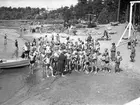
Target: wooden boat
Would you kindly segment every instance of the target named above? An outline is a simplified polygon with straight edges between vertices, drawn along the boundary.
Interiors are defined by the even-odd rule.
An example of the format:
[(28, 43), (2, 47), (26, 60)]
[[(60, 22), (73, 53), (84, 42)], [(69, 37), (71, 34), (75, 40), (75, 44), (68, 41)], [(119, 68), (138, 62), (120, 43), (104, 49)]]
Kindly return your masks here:
[(118, 26), (119, 24), (119, 22), (111, 22), (111, 26)]
[(20, 67), (29, 66), (30, 64), (30, 60), (26, 59), (13, 59), (11, 60), (3, 60), (2, 64), (1, 62), (0, 65), (0, 69), (5, 69), (16, 68)]

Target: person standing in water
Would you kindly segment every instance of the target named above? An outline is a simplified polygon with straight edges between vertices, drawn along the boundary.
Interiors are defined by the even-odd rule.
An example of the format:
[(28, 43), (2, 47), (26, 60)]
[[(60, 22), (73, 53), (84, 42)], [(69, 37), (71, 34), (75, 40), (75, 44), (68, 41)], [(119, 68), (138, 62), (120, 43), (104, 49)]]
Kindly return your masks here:
[(18, 42), (16, 38), (15, 43), (15, 48), (16, 48), (12, 56), (13, 59), (14, 55), (17, 59), (18, 57)]
[(7, 41), (7, 35), (5, 33), (4, 40), (4, 51), (6, 51)]
[(6, 47), (7, 43), (7, 35), (5, 33), (4, 40), (4, 44)]

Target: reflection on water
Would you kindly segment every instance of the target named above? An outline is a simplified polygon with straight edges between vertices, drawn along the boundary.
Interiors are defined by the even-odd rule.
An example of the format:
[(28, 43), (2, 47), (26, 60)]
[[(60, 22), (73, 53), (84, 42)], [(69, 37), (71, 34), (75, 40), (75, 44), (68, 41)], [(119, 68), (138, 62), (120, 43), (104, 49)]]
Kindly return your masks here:
[(42, 75), (42, 71), (43, 70), (39, 69), (34, 70), (34, 74), (30, 74), (30, 68), (28, 67), (24, 67), (22, 68), (10, 69), (6, 69), (1, 73), (0, 74), (0, 104), (4, 102), (12, 97), (21, 89), (24, 87), (28, 87), (29, 90), (30, 88), (35, 86), (41, 82), (43, 76)]

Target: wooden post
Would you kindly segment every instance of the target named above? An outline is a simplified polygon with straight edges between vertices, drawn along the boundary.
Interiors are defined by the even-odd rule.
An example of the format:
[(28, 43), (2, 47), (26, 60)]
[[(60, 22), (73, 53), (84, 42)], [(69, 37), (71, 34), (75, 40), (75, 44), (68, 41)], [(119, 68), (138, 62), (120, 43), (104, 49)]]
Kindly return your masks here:
[(135, 25), (136, 13), (136, 7), (137, 5), (135, 3), (134, 8), (134, 12), (133, 21), (133, 25)]
[(119, 0), (118, 3), (118, 9), (117, 18), (117, 22), (119, 22), (119, 18), (120, 14), (119, 16), (120, 12), (120, 1), (122, 0)]
[(131, 3), (130, 8), (129, 23), (129, 33), (128, 37), (129, 39), (131, 35), (132, 23), (132, 19), (133, 11), (133, 7), (134, 3)]

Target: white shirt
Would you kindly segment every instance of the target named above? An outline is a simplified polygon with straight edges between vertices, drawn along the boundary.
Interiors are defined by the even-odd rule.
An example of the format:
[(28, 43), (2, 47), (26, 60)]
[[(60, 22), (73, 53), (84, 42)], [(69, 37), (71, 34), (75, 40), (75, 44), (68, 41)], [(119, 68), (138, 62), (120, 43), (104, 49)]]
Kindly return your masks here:
[(93, 55), (93, 59), (97, 59), (97, 54), (95, 52)]
[(24, 45), (24, 50), (27, 51), (28, 49), (26, 45)]
[(50, 46), (47, 46), (46, 49), (46, 53), (51, 53)]
[(58, 53), (56, 51), (54, 54), (55, 57), (59, 57)]
[(48, 65), (50, 62), (50, 58), (46, 57), (45, 61)]

